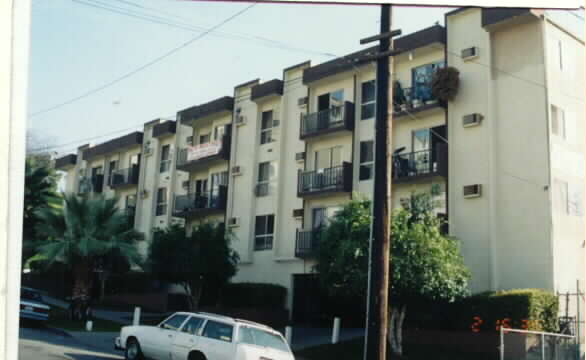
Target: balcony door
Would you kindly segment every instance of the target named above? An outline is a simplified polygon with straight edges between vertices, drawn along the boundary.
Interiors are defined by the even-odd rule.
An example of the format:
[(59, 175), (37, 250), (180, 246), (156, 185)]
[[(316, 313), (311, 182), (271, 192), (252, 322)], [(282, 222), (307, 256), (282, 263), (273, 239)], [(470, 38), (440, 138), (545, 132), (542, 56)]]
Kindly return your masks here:
[(336, 123), (343, 121), (343, 117), (342, 106), (344, 102), (344, 93), (343, 89), (328, 93), (318, 96), (317, 101), (318, 109), (318, 128), (327, 128)]
[(413, 98), (424, 102), (427, 101), (432, 100), (431, 86), (430, 86), (433, 75), (436, 70), (445, 66), (444, 62), (438, 62), (436, 63), (428, 64), (421, 66), (416, 67), (412, 69), (412, 80)]
[(341, 208), (337, 206), (332, 206), (334, 207), (330, 207), (316, 208), (312, 209), (312, 229), (315, 230), (328, 226), (330, 220)]
[(317, 172), (322, 172), (326, 169), (343, 165), (342, 164), (342, 146), (335, 146), (337, 147), (328, 148), (316, 151), (315, 154), (314, 167)]

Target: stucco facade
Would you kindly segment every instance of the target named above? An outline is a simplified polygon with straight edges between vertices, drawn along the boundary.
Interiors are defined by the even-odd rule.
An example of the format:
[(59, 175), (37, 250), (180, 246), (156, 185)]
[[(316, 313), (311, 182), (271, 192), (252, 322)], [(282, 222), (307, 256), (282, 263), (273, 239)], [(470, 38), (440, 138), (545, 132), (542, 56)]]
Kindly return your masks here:
[[(470, 288), (473, 292), (528, 287), (562, 291), (575, 289), (576, 280), (584, 281), (584, 136), (584, 71), (584, 43), (539, 12), (527, 9), (504, 12), (470, 7), (446, 14), (446, 28), (436, 25), (394, 40), (401, 52), (394, 58), (393, 79), (401, 84), (401, 91), (395, 91), (392, 137), (393, 167), (392, 206), (396, 208), (414, 192), (430, 192), (434, 197), (437, 215), (448, 220), (444, 230), (459, 240), (464, 258), (472, 273)], [(200, 221), (224, 222), (233, 235), (232, 247), (241, 255), (235, 282), (263, 282), (280, 284), (288, 288), (287, 307), (301, 313), (306, 294), (297, 289), (312, 274), (318, 240), (314, 230), (325, 223), (335, 210), (356, 196), (373, 197), (375, 64), (361, 60), (364, 50), (323, 64), (303, 63), (284, 69), (282, 78), (264, 82), (257, 79), (235, 87), (231, 95), (179, 111), (176, 122), (153, 121), (145, 124), (140, 144), (118, 145), (109, 152), (83, 160), (92, 147), (81, 147), (75, 161), (64, 157), (60, 167), (68, 172), (66, 191), (78, 191), (80, 169), (102, 166), (106, 174), (111, 161), (129, 165), (133, 155), (141, 153), (139, 182), (135, 185), (103, 190), (108, 195), (121, 197), (136, 195), (135, 227), (146, 234), (145, 250), (153, 228), (176, 222), (184, 223), (188, 231)], [(428, 81), (435, 70), (444, 66), (456, 67), (460, 73), (460, 89), (454, 100), (442, 105), (432, 97)], [(471, 124), (463, 120), (475, 114), (481, 121)], [(166, 203), (157, 200), (161, 189), (166, 192)], [(479, 193), (464, 192), (471, 184)]]

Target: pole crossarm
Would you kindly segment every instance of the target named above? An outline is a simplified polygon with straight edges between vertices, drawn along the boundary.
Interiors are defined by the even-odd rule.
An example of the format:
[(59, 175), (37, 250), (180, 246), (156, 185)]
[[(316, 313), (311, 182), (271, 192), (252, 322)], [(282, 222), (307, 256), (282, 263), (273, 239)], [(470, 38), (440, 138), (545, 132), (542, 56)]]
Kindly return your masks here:
[(359, 40), (361, 45), (384, 39), (386, 39), (401, 35), (402, 31), (399, 29), (391, 31), (387, 32), (386, 32), (372, 36)]

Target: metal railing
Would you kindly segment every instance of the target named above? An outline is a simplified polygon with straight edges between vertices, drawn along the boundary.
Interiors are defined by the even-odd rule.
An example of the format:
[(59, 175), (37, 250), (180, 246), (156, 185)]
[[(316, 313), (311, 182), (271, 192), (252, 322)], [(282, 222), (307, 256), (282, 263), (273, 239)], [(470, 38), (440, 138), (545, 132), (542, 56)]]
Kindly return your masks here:
[(177, 153), (177, 166), (179, 167), (216, 157), (228, 160), (230, 153), (231, 134), (230, 134), (223, 135), (221, 140), (203, 144), (196, 145), (191, 147), (191, 148), (200, 154), (192, 155), (192, 159), (188, 157), (189, 149), (187, 148), (180, 149)]
[(300, 258), (312, 256), (316, 255), (319, 247), (319, 242), (321, 234), (321, 229), (303, 230), (298, 229), (296, 235), (295, 256)]
[(221, 186), (211, 191), (195, 193), (190, 193), (186, 195), (180, 195), (175, 197), (174, 212), (177, 215), (186, 214), (203, 210), (209, 210), (213, 209), (220, 210), (225, 210), (226, 202), (227, 186)]
[[(309, 171), (300, 171), (298, 175), (298, 194), (307, 194), (315, 192), (328, 191), (347, 191), (351, 184), (347, 184), (351, 179), (351, 163), (345, 163), (342, 165), (324, 169)], [(350, 172), (350, 176), (348, 176), (348, 172)]]
[(437, 172), (438, 163), (432, 161), (433, 150), (431, 149), (401, 154), (397, 154), (393, 156), (393, 178), (402, 178), (421, 175), (429, 174)]
[(86, 194), (92, 192), (97, 193), (101, 193), (103, 189), (103, 184), (104, 176), (100, 174), (93, 176), (85, 176), (80, 179), (79, 184), (79, 188), (78, 190), (79, 194)]
[(576, 336), (552, 333), (506, 328), (500, 326), (499, 333), (500, 337), (499, 356), (499, 360), (516, 360), (520, 359), (533, 360), (575, 360), (579, 359), (579, 349)]
[(403, 96), (395, 96), (394, 103), (394, 111), (397, 112), (413, 109), (428, 104), (434, 104), (438, 102), (437, 98), (432, 94), (431, 86), (426, 84), (422, 85), (418, 85), (413, 87), (403, 88)]
[(346, 102), (342, 105), (334, 106), (328, 109), (305, 115), (302, 117), (301, 122), (300, 136), (302, 137), (319, 133), (326, 130), (342, 129), (351, 130), (353, 129), (353, 117), (354, 113), (353, 109), (354, 107), (353, 103)]
[(112, 187), (127, 185), (134, 185), (138, 184), (139, 172), (139, 167), (133, 167), (131, 168), (114, 170), (110, 176), (109, 182), (109, 186)]

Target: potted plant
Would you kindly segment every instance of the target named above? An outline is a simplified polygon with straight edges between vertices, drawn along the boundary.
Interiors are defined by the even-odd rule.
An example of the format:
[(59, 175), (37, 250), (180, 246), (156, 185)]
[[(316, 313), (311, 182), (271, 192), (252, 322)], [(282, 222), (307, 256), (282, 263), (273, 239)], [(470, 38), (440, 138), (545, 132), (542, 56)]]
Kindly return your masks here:
[(394, 83), (393, 94), (393, 98), (394, 108), (397, 109), (397, 108), (401, 111), (405, 111), (407, 108), (406, 99), (404, 91), (399, 81), (395, 81)]
[(440, 103), (445, 104), (449, 101), (452, 101), (456, 96), (458, 92), (460, 84), (459, 77), (459, 71), (453, 67), (444, 67), (436, 70), (432, 78), (431, 85), (432, 96), (437, 99)]

